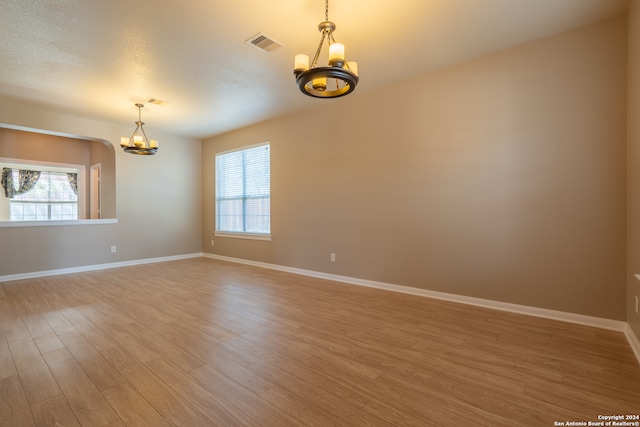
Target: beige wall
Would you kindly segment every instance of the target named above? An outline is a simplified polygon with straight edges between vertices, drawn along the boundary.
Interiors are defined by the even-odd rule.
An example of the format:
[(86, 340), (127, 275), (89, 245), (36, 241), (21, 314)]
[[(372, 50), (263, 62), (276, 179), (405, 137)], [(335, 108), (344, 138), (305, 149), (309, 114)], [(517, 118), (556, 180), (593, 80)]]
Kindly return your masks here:
[(635, 334), (640, 340), (640, 316), (635, 311), (635, 298), (640, 296), (640, 284), (633, 274), (640, 274), (640, 118), (640, 3), (636, 0), (632, 0), (628, 16), (629, 37), (628, 54), (628, 144), (627, 148), (628, 204), (628, 258), (627, 281), (627, 320)]
[[(91, 120), (15, 99), (0, 98), (0, 123), (8, 124), (109, 141), (115, 147), (117, 224), (0, 228), (0, 276), (108, 263), (196, 253), (201, 252), (202, 221), (201, 214), (201, 144), (199, 140), (177, 137), (157, 132), (152, 122), (147, 123), (147, 131), (160, 141), (160, 150), (156, 156), (135, 156), (124, 153), (119, 147), (120, 136), (131, 134), (131, 124), (113, 124)], [(109, 252), (112, 245), (117, 245), (117, 254)]]
[[(317, 100), (319, 108), (208, 139), (203, 143), (204, 211), (203, 249), (210, 253), (347, 276), (619, 320), (625, 319), (625, 157), (626, 21), (623, 17), (535, 42), (367, 93), (361, 92), (339, 100)], [(272, 148), (272, 242), (217, 238), (211, 247), (214, 227), (214, 153), (269, 140)], [(366, 79), (366, 64), (361, 64), (362, 80)], [(330, 252), (336, 253), (336, 262), (330, 262)]]

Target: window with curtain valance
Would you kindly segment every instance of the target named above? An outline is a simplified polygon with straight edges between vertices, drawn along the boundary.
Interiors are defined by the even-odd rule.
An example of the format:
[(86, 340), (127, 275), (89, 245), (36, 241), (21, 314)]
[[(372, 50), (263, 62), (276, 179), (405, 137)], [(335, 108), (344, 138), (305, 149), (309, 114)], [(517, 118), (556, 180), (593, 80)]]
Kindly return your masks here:
[(3, 167), (0, 182), (4, 191), (4, 196), (9, 200), (9, 221), (71, 220), (78, 219), (77, 172), (50, 171), (8, 168)]

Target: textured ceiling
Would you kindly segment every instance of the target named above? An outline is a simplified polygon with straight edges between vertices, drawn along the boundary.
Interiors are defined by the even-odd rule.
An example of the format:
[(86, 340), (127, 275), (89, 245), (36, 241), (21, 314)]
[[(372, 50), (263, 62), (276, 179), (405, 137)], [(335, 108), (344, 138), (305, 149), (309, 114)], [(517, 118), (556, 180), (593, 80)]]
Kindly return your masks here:
[[(318, 23), (324, 19), (324, 0), (221, 1), (209, 0), (0, 0), (0, 95), (33, 100), (103, 120), (131, 123), (138, 114), (133, 104), (152, 97), (170, 102), (165, 106), (147, 105), (143, 111), (143, 120), (167, 132), (183, 136), (206, 137), (291, 112), (341, 101), (308, 98), (298, 91), (292, 72), (294, 54), (299, 53), (313, 54), (319, 41)], [(359, 62), (360, 83), (352, 96), (422, 73), (626, 13), (629, 0), (330, 0), (329, 17), (337, 26), (335, 40), (345, 44), (347, 59)], [(263, 32), (285, 45), (267, 54), (246, 45), (244, 41), (259, 32)]]

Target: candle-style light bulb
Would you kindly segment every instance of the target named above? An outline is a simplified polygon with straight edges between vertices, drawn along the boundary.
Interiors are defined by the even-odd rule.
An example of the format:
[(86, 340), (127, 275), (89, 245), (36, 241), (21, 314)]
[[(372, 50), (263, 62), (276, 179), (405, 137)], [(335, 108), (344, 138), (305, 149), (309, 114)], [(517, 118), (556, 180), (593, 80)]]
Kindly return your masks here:
[(319, 78), (313, 79), (312, 84), (313, 89), (319, 91), (326, 91), (327, 81), (326, 77), (321, 77), (323, 78)]
[(295, 59), (294, 72), (300, 72), (305, 71), (309, 69), (309, 59), (308, 55), (302, 54), (296, 54)]
[(345, 48), (343, 44), (339, 43), (332, 43), (329, 48), (329, 63), (331, 66), (344, 67), (345, 52)]

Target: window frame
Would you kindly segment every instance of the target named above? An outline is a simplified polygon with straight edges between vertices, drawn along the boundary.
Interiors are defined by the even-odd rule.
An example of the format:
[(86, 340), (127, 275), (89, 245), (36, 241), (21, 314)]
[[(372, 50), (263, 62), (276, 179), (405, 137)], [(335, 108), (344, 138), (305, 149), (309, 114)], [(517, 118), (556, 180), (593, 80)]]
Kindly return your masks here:
[[(214, 158), (214, 177), (215, 181), (214, 186), (214, 237), (226, 237), (253, 240), (272, 241), (271, 226), (271, 141), (265, 141), (260, 143), (250, 145), (215, 153)], [(252, 149), (267, 146), (269, 149), (269, 233), (261, 233), (238, 231), (219, 230), (219, 209), (218, 202), (219, 200), (217, 192), (218, 188), (218, 156)], [(243, 213), (246, 217), (246, 212)]]
[(78, 219), (72, 220), (54, 220), (12, 221), (6, 220), (0, 222), (9, 226), (14, 226), (17, 224), (31, 225), (35, 223), (55, 223), (77, 221), (86, 219), (86, 202), (85, 198), (86, 174), (86, 168), (84, 165), (37, 161), (33, 160), (26, 161), (21, 159), (0, 158), (0, 168), (7, 167), (14, 169), (27, 169), (38, 170), (48, 172), (67, 172), (71, 170), (77, 171), (78, 198), (77, 205)]

